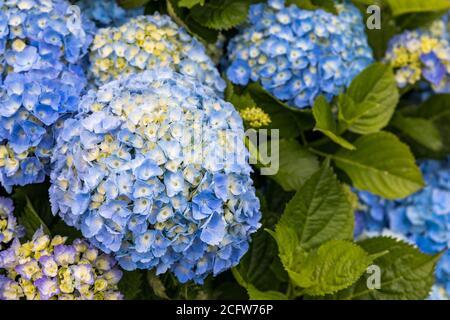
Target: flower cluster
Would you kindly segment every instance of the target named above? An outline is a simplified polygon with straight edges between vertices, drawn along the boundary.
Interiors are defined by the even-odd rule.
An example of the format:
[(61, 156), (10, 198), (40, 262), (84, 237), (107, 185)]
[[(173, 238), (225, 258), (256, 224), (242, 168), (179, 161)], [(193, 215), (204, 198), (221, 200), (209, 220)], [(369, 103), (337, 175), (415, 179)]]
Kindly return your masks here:
[(101, 253), (96, 249), (82, 240), (76, 240), (70, 245), (65, 244), (66, 238), (59, 236), (51, 238), (40, 229), (34, 235), (31, 241), (22, 244), (15, 238), (10, 248), (0, 252), (0, 271), (5, 271), (5, 275), (0, 275), (0, 300), (16, 300), (20, 299), (33, 300), (46, 300), (50, 299), (67, 300), (93, 300), (113, 300), (122, 299), (122, 294), (117, 290), (117, 285), (122, 276), (122, 272), (117, 268), (115, 260), (109, 256)]
[(204, 47), (200, 42), (190, 36), (185, 30), (174, 23), (169, 16), (157, 14), (150, 16), (143, 16), (132, 19), (127, 23), (117, 28), (113, 27), (101, 29), (96, 34), (91, 50), (91, 71), (97, 84), (100, 85), (115, 79), (120, 75), (136, 73), (159, 66), (170, 66), (176, 71), (196, 79), (220, 93), (224, 91), (226, 85), (212, 61), (208, 56)]
[[(448, 248), (450, 243), (450, 159), (443, 161), (425, 161), (420, 165), (428, 186), (421, 191), (403, 200), (393, 201), (387, 201), (366, 192), (359, 192), (361, 204), (360, 210), (357, 214), (357, 224), (356, 237), (365, 232), (369, 236), (382, 233), (386, 230), (415, 244), (424, 252), (430, 254), (435, 254)], [(447, 251), (442, 257), (438, 265), (436, 273), (437, 283), (450, 294), (450, 251)]]
[(75, 119), (67, 120), (54, 154), (54, 169), (51, 176), (50, 198), (54, 214), (59, 213), (65, 222), (80, 229), (85, 237), (105, 252), (114, 252), (119, 264), (126, 270), (155, 268), (158, 274), (171, 270), (182, 283), (192, 279), (200, 284), (209, 273), (217, 274), (236, 265), (248, 248), (249, 236), (259, 228), (260, 213), (259, 204), (250, 176), (251, 168), (248, 164), (248, 152), (244, 146), (242, 120), (231, 104), (217, 97), (214, 91), (191, 78), (166, 68), (156, 68), (116, 80), (101, 87), (98, 92), (91, 91), (81, 100), (80, 109), (84, 111)]
[(23, 0), (19, 1), (0, 1), (0, 165), (0, 182), (9, 191), (13, 185), (22, 185), (43, 182), (54, 142), (54, 137), (64, 116), (76, 110), (79, 97), (86, 83), (83, 69), (80, 64), (82, 58), (86, 54), (92, 38), (80, 15), (79, 8), (71, 5), (65, 0)]
[(298, 108), (310, 107), (318, 95), (323, 95), (330, 99), (338, 94), (350, 84), (351, 80), (373, 61), (372, 51), (368, 45), (361, 14), (352, 4), (336, 4), (338, 15), (319, 10), (312, 11), (301, 9), (295, 5), (285, 6), (283, 0), (269, 0), (267, 4), (256, 4), (251, 6), (247, 23), (236, 37), (231, 40), (228, 49), (229, 53), (227, 75), (233, 84), (246, 85), (251, 81), (260, 82), (262, 86), (276, 97)]
[(144, 13), (144, 8), (139, 8), (126, 10), (119, 6), (116, 0), (79, 0), (75, 2), (80, 8), (84, 15), (89, 19), (95, 23), (97, 27), (102, 28), (112, 26), (119, 26), (127, 22), (131, 18), (136, 17)]
[(415, 85), (423, 81), (428, 84), (435, 93), (450, 93), (450, 41), (448, 25), (448, 15), (443, 18), (433, 23), (430, 28), (410, 31), (405, 32), (392, 38), (389, 43), (388, 49), (385, 56), (385, 60), (394, 68), (396, 80), (399, 87), (402, 88)]
[(265, 111), (258, 107), (248, 107), (241, 110), (240, 111), (241, 116), (244, 121), (248, 123), (251, 127), (255, 128), (259, 128), (264, 126), (268, 126), (271, 122), (271, 118), (270, 117)]
[(13, 214), (14, 208), (12, 200), (8, 198), (0, 197), (0, 250), (7, 248), (14, 238), (23, 236), (23, 228), (17, 224), (17, 221)]

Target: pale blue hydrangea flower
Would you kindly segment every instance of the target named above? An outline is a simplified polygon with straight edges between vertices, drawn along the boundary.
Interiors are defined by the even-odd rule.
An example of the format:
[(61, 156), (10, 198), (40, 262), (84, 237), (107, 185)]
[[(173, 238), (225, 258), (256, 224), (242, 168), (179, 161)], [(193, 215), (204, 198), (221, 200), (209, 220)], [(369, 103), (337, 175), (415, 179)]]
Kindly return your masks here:
[(259, 227), (260, 214), (259, 205), (250, 175), (252, 170), (248, 163), (248, 154), (243, 141), (244, 130), (242, 120), (231, 104), (217, 97), (214, 90), (168, 68), (155, 68), (151, 70), (121, 78), (101, 87), (98, 92), (90, 91), (80, 102), (81, 113), (74, 119), (67, 120), (54, 153), (50, 193), (53, 213), (60, 215), (66, 223), (81, 230), (84, 237), (107, 253), (113, 253), (125, 270), (155, 268), (158, 274), (171, 270), (182, 283), (192, 279), (200, 284), (209, 273), (217, 274), (236, 265), (247, 250), (250, 237)]
[[(403, 200), (391, 201), (385, 200), (366, 192), (359, 192), (361, 207), (357, 213), (356, 236), (366, 233), (370, 235), (376, 235), (388, 230), (392, 233), (405, 238), (410, 242), (416, 245), (424, 252), (428, 254), (435, 254), (448, 248), (450, 243), (450, 158), (443, 161), (428, 160), (421, 163), (421, 167), (427, 186), (422, 190)], [(437, 285), (443, 287), (450, 295), (450, 251), (447, 250), (438, 263), (436, 274)]]
[(34, 235), (31, 241), (21, 244), (16, 237), (10, 248), (0, 252), (0, 300), (17, 300), (21, 299), (32, 300), (116, 300), (124, 298), (117, 287), (123, 273), (118, 269), (116, 261), (109, 256), (100, 252), (83, 240), (76, 239), (70, 246), (65, 244), (67, 238), (59, 236), (51, 238), (43, 233), (41, 228)]
[(142, 7), (137, 8), (133, 9), (125, 9), (119, 6), (116, 0), (78, 0), (74, 3), (79, 6), (84, 15), (89, 19), (95, 23), (97, 27), (101, 28), (113, 26), (119, 26), (127, 22), (131, 18), (144, 14), (144, 8)]
[(311, 106), (318, 95), (324, 95), (329, 99), (339, 94), (351, 83), (352, 79), (373, 62), (372, 51), (368, 45), (363, 19), (357, 8), (348, 3), (336, 4), (338, 15), (319, 10), (312, 11), (301, 9), (293, 4), (285, 7), (284, 0), (271, 0), (266, 4), (255, 4), (250, 7), (248, 21), (241, 29), (238, 35), (231, 40), (228, 47), (228, 64), (227, 75), (232, 83), (244, 86), (251, 82), (260, 82), (262, 86), (280, 100), (285, 101), (290, 105), (300, 108)]
[(10, 198), (0, 197), (0, 250), (3, 250), (8, 247), (11, 242), (14, 238), (23, 236), (23, 228), (17, 224), (17, 220), (13, 214), (14, 209), (13, 202)]
[(173, 22), (169, 16), (156, 13), (150, 16), (143, 16), (132, 19), (127, 23), (117, 28), (105, 28), (98, 31), (92, 44), (90, 57), (92, 75), (98, 85), (106, 83), (123, 75), (139, 72), (159, 66), (170, 66), (176, 71), (196, 79), (220, 93), (224, 91), (226, 85), (211, 59), (207, 54), (205, 48), (199, 41), (192, 37), (182, 28)]
[(2, 64), (0, 72), (0, 183), (9, 191), (13, 185), (22, 185), (42, 182), (47, 171), (55, 134), (60, 125), (60, 119), (76, 110), (79, 97), (86, 83), (86, 79), (80, 61), (86, 54), (92, 39), (89, 27), (82, 18), (79, 8), (64, 0), (9, 0), (1, 1), (0, 16), (0, 60)]
[(436, 93), (450, 93), (450, 41), (448, 25), (448, 14), (441, 19), (436, 21), (429, 27), (405, 32), (392, 38), (389, 43), (388, 49), (385, 56), (385, 61), (389, 63), (393, 66), (397, 83), (400, 88), (406, 88), (417, 84), (426, 83), (429, 88)]

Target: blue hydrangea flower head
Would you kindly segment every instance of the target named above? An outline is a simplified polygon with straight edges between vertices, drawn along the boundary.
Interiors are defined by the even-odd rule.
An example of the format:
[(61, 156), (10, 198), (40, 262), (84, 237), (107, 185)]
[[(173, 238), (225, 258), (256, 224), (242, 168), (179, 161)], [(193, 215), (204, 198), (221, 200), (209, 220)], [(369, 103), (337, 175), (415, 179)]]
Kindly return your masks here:
[(21, 244), (16, 237), (10, 248), (0, 252), (0, 300), (17, 300), (22, 299), (31, 300), (115, 300), (123, 298), (117, 286), (122, 276), (122, 271), (118, 268), (115, 260), (87, 243), (86, 241), (77, 239), (72, 244), (68, 245), (65, 237), (57, 236), (51, 238), (39, 229), (34, 235), (31, 241)]
[(316, 97), (321, 94), (330, 99), (343, 91), (360, 72), (373, 62), (373, 54), (368, 44), (363, 19), (357, 8), (346, 2), (336, 5), (337, 15), (320, 10), (311, 11), (301, 9), (293, 4), (286, 6), (283, 0), (251, 5), (247, 23), (243, 25), (238, 35), (231, 40), (228, 47), (228, 61), (227, 76), (232, 83), (244, 86), (251, 82), (258, 82), (275, 97), (297, 108), (304, 108), (312, 105)]
[(81, 16), (80, 9), (65, 0), (22, 0), (20, 1), (3, 1), (0, 10), (0, 92), (0, 183), (9, 191), (13, 185), (22, 185), (42, 182), (48, 169), (51, 150), (54, 143), (54, 138), (63, 117), (76, 110), (79, 97), (87, 82), (80, 62), (86, 54), (92, 39), (89, 26)]
[(167, 67), (156, 68), (116, 80), (101, 87), (98, 92), (90, 91), (80, 102), (81, 113), (74, 119), (67, 120), (54, 154), (54, 168), (51, 174), (50, 198), (54, 214), (59, 214), (67, 224), (80, 228), (84, 237), (105, 252), (114, 254), (121, 266), (127, 270), (156, 268), (158, 274), (171, 270), (182, 283), (191, 279), (200, 284), (209, 273), (217, 274), (236, 265), (247, 250), (250, 237), (259, 227), (260, 214), (259, 205), (250, 175), (252, 170), (248, 163), (248, 153), (243, 142), (243, 121), (232, 105), (219, 98), (212, 89)]
[(385, 56), (385, 60), (393, 66), (397, 83), (400, 88), (417, 85), (424, 83), (436, 93), (450, 93), (450, 40), (448, 24), (448, 14), (441, 19), (436, 21), (429, 27), (405, 32), (392, 38), (389, 43), (388, 49)]
[(185, 30), (173, 22), (169, 16), (156, 13), (150, 16), (142, 16), (132, 19), (127, 23), (117, 28), (113, 27), (101, 29), (97, 32), (91, 48), (91, 71), (96, 83), (100, 85), (117, 78), (121, 75), (140, 72), (158, 66), (170, 66), (176, 71), (196, 79), (220, 93), (224, 91), (226, 85), (206, 51), (205, 47), (198, 41), (190, 36)]
[[(430, 254), (435, 254), (449, 248), (450, 240), (450, 158), (442, 161), (430, 160), (421, 162), (421, 167), (427, 186), (422, 190), (402, 200), (390, 201), (385, 200), (366, 192), (359, 192), (359, 198), (362, 205), (357, 213), (356, 237), (366, 234), (370, 235), (378, 235), (387, 231), (392, 234), (397, 235), (416, 245), (424, 252)], [(450, 296), (450, 253), (448, 249), (438, 263), (436, 274), (437, 285), (447, 291), (447, 296)], [(435, 295), (441, 290), (436, 290)]]
[(95, 23), (97, 27), (101, 28), (113, 26), (119, 26), (125, 23), (130, 19), (138, 16), (144, 14), (144, 9), (143, 7), (132, 9), (125, 9), (119, 6), (116, 0), (79, 0), (75, 2), (80, 8), (84, 15), (89, 19)]
[(17, 221), (13, 214), (14, 209), (13, 202), (10, 198), (0, 197), (0, 250), (7, 248), (14, 238), (23, 236), (23, 228), (17, 224)]

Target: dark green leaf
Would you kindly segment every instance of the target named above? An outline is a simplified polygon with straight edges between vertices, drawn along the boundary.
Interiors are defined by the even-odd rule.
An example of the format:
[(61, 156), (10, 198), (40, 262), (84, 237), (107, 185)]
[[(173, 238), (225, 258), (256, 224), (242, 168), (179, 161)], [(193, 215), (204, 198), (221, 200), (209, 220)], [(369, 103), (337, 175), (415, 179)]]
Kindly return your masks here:
[(143, 279), (141, 271), (137, 270), (132, 272), (128, 271), (123, 271), (123, 275), (120, 281), (118, 286), (120, 291), (124, 296), (126, 300), (132, 300), (137, 298), (141, 292), (141, 286), (143, 282)]
[(219, 30), (226, 30), (237, 26), (246, 21), (248, 13), (249, 7), (252, 1), (244, 0), (215, 0), (210, 2), (209, 2), (202, 6), (197, 6), (193, 8), (191, 13), (193, 18), (200, 24), (208, 28)]
[[(126, 9), (131, 9), (141, 7), (145, 5), (152, 0), (117, 0), (118, 4), (122, 7)], [(94, 1), (99, 1), (97, 0), (91, 0)]]
[(148, 271), (147, 272), (147, 280), (150, 287), (153, 291), (154, 294), (158, 297), (164, 299), (170, 299), (166, 293), (166, 289), (163, 283), (160, 278), (156, 275), (154, 270), (150, 270)]
[(42, 227), (45, 234), (51, 235), (50, 231), (44, 222), (34, 208), (31, 202), (27, 196), (25, 196), (26, 203), (23, 211), (19, 213), (18, 218), (19, 224), (25, 228), (26, 235), (25, 235), (27, 239), (31, 239), (34, 234), (38, 229)]
[[(271, 178), (281, 185), (285, 191), (293, 191), (298, 190), (307, 179), (319, 169), (319, 164), (316, 156), (312, 154), (301, 146), (296, 140), (287, 140), (281, 139), (279, 142), (279, 154), (275, 150), (271, 150), (271, 143), (269, 140), (268, 144), (264, 144), (260, 145), (260, 155), (262, 163), (273, 168), (278, 168), (277, 174), (269, 176)], [(265, 145), (268, 151), (267, 153), (271, 155), (269, 159), (264, 153), (266, 152), (261, 152), (264, 148)]]
[(439, 151), (443, 147), (443, 143), (441, 135), (436, 125), (430, 120), (422, 118), (408, 117), (402, 116), (401, 114), (397, 114), (392, 121), (392, 125), (403, 133), (405, 134), (424, 146), (434, 151)]
[(271, 129), (278, 129), (282, 138), (294, 138), (299, 136), (301, 131), (312, 129), (313, 118), (311, 112), (305, 111), (293, 110), (295, 109), (288, 106), (274, 97), (265, 90), (257, 83), (252, 83), (247, 87), (247, 91), (252, 97), (258, 107), (259, 107), (269, 115), (271, 119), (271, 124), (266, 128)]
[(321, 132), (328, 137), (333, 141), (343, 147), (350, 150), (354, 150), (355, 148), (352, 144), (343, 138), (337, 133), (337, 129), (336, 122), (333, 116), (331, 108), (324, 96), (319, 96), (316, 100), (313, 109), (313, 115), (316, 121), (316, 125), (314, 129)]

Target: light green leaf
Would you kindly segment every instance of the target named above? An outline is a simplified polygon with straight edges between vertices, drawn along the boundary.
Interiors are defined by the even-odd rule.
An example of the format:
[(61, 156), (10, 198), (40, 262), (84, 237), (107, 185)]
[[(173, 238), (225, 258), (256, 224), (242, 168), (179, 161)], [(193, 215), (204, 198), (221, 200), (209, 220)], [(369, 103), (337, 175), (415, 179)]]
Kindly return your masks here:
[(345, 171), (352, 180), (354, 187), (362, 190), (366, 190), (389, 199), (398, 199), (403, 198), (417, 191), (424, 186), (423, 178), (419, 168), (415, 165), (415, 160), (407, 145), (403, 144), (395, 135), (385, 132), (380, 132), (360, 137), (354, 144), (358, 150), (352, 151), (341, 149), (333, 158), (339, 168)]
[(340, 299), (379, 300), (423, 300), (428, 296), (435, 281), (434, 272), (436, 264), (441, 255), (432, 256), (421, 253), (419, 249), (403, 242), (386, 237), (376, 237), (359, 242), (359, 244), (364, 250), (370, 254), (375, 254), (383, 251), (387, 251), (387, 253), (375, 259), (373, 264), (380, 268), (381, 274), (380, 289), (369, 289), (367, 286), (367, 281), (371, 274), (367, 273), (362, 276), (355, 285), (348, 289), (340, 292), (329, 298)]
[(325, 96), (319, 96), (315, 101), (313, 109), (313, 115), (316, 121), (316, 125), (314, 130), (321, 132), (328, 137), (333, 141), (343, 147), (350, 150), (354, 150), (355, 148), (352, 144), (343, 138), (338, 135), (336, 123), (333, 117), (332, 111), (330, 106), (326, 100)]
[(347, 130), (361, 134), (368, 134), (376, 132), (385, 127), (389, 122), (394, 112), (399, 100), (399, 95), (396, 82), (391, 67), (385, 65), (381, 63), (375, 63), (368, 67), (353, 80), (346, 94), (339, 95), (339, 119), (341, 132)]
[(308, 251), (319, 246), (323, 243), (330, 240), (353, 239), (353, 231), (354, 217), (348, 195), (337, 179), (330, 167), (324, 165), (321, 169), (308, 179), (287, 205), (285, 210), (279, 222), (276, 227), (276, 234), (285, 233), (286, 237), (290, 236), (290, 232), (285, 229), (294, 230), (298, 240), (298, 244), (303, 249)]
[(384, 0), (390, 7), (392, 12), (394, 16), (398, 16), (403, 14), (410, 13), (430, 12), (448, 10), (450, 9), (450, 2), (447, 0)]
[(271, 155), (270, 141), (266, 144), (261, 144), (259, 155), (262, 163), (266, 164), (269, 163), (269, 158), (261, 150), (267, 147), (268, 153), (271, 157), (272, 162), (271, 166), (276, 168), (277, 166), (278, 168), (276, 175), (268, 176), (281, 185), (285, 191), (293, 191), (298, 190), (307, 179), (319, 169), (319, 164), (317, 157), (302, 147), (297, 141), (281, 139), (279, 142), (279, 154)]
[(441, 135), (436, 125), (430, 120), (422, 118), (408, 117), (402, 116), (401, 114), (397, 114), (391, 122), (393, 126), (422, 145), (434, 151), (438, 151), (443, 148), (443, 143)]
[(319, 296), (332, 293), (348, 287), (357, 281), (372, 261), (372, 258), (360, 247), (350, 242), (341, 240), (332, 240), (320, 246), (317, 251), (311, 252), (304, 262), (298, 265), (292, 266), (296, 269), (287, 270), (295, 284), (305, 289), (302, 293), (314, 296)]
[(178, 6), (181, 7), (185, 7), (189, 9), (197, 5), (199, 5), (203, 6), (205, 2), (205, 0), (181, 0), (178, 2)]
[(247, 290), (250, 300), (288, 300), (287, 296), (284, 294), (280, 292), (276, 291), (261, 291), (257, 289), (257, 288), (250, 284), (250, 285), (247, 286)]
[(197, 6), (192, 9), (191, 13), (193, 18), (200, 24), (206, 27), (217, 30), (227, 30), (237, 26), (246, 21), (251, 1), (245, 0), (215, 0), (210, 2), (209, 2), (202, 6)]

